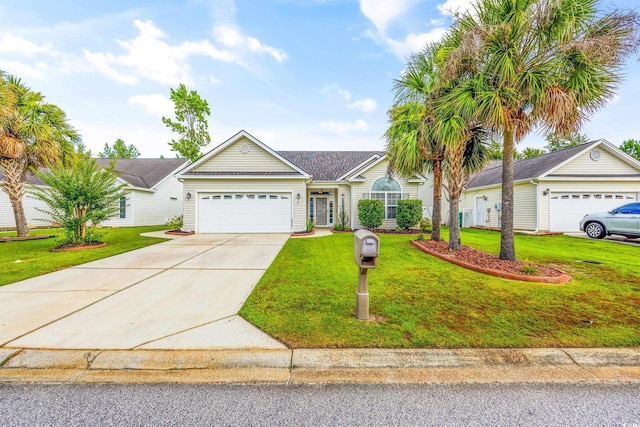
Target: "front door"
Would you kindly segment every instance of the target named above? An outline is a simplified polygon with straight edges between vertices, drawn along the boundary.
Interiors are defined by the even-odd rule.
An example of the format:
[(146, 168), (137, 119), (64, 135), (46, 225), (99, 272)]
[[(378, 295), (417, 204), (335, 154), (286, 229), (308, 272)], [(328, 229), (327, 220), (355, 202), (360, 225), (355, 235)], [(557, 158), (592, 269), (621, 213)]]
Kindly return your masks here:
[(485, 201), (483, 197), (477, 197), (476, 200), (476, 226), (484, 226), (485, 224)]
[(328, 198), (316, 197), (316, 213), (315, 224), (318, 226), (328, 226)]

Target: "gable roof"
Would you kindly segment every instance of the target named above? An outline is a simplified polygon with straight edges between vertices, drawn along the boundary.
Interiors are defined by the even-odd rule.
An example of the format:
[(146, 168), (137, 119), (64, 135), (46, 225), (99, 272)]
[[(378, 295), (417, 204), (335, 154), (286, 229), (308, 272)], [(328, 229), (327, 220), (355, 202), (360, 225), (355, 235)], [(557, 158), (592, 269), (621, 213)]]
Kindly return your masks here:
[[(589, 142), (565, 149), (545, 154), (528, 159), (516, 160), (513, 167), (514, 181), (517, 181), (536, 178), (556, 168), (591, 147), (602, 142), (604, 140), (598, 140)], [(482, 171), (472, 177), (466, 188), (474, 188), (500, 184), (502, 181), (502, 161), (499, 164), (491, 163)]]
[[(260, 141), (244, 130), (241, 130), (233, 136), (206, 153), (194, 162), (181, 169), (178, 173), (179, 177), (211, 176), (218, 175), (218, 176), (245, 175), (294, 176), (305, 178), (309, 177), (308, 173), (292, 162)], [(263, 172), (257, 173), (249, 171), (202, 172), (193, 171), (204, 163), (242, 138), (246, 138), (263, 149), (274, 157), (295, 170), (292, 172), (279, 172), (275, 173), (271, 172)]]
[[(145, 189), (151, 189), (189, 161), (187, 159), (134, 158), (136, 159), (116, 159), (115, 171), (122, 182), (130, 186)], [(26, 182), (35, 185), (44, 185), (44, 183), (36, 174), (28, 173), (26, 177)], [(97, 164), (102, 168), (107, 167), (112, 159), (96, 158)], [(3, 179), (0, 173), (0, 181)]]
[[(189, 159), (179, 158), (171, 159), (149, 158), (134, 158), (130, 159), (116, 159), (115, 171), (121, 180), (134, 187), (149, 189), (153, 188), (168, 176), (187, 163)], [(108, 167), (111, 159), (101, 158), (96, 159), (99, 166), (103, 168)]]
[(374, 156), (382, 156), (383, 153), (379, 151), (278, 151), (279, 154), (311, 175), (315, 181), (336, 181), (345, 174), (361, 165), (364, 162)]

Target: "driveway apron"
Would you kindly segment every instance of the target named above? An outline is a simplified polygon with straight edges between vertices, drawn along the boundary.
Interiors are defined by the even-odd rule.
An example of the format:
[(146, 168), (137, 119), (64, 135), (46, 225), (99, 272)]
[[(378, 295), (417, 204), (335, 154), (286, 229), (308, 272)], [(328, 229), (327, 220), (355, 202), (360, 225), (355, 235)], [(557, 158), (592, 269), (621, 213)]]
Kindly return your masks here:
[(0, 303), (5, 309), (4, 320), (0, 321), (0, 346), (7, 348), (97, 349), (159, 349), (286, 348), (283, 344), (264, 333), (237, 315), (239, 309), (289, 237), (285, 234), (252, 235), (232, 234), (196, 234), (107, 258), (9, 285), (0, 288)]

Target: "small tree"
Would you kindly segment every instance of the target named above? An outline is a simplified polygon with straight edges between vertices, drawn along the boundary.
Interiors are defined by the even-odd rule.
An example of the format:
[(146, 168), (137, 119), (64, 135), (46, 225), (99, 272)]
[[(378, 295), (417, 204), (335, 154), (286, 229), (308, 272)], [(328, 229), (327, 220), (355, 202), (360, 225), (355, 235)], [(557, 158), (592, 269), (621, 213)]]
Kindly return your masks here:
[(140, 156), (140, 153), (136, 146), (132, 144), (128, 145), (121, 139), (119, 137), (115, 142), (112, 147), (107, 143), (105, 143), (104, 148), (102, 152), (98, 153), (98, 157), (103, 158), (118, 158), (122, 159), (129, 158), (136, 158)]
[(358, 202), (358, 217), (361, 224), (366, 228), (371, 229), (380, 227), (384, 219), (384, 205), (381, 200), (373, 199), (363, 199)]
[(404, 229), (408, 229), (418, 224), (422, 216), (422, 201), (418, 199), (407, 199), (403, 200), (398, 200), (397, 213), (396, 219), (398, 226)]
[(539, 156), (545, 154), (546, 152), (545, 150), (537, 148), (526, 147), (522, 152), (519, 158), (523, 159), (527, 159)]
[(100, 237), (94, 227), (117, 213), (119, 208), (118, 201), (124, 195), (122, 191), (124, 184), (118, 185), (116, 175), (114, 171), (115, 162), (105, 169), (101, 169), (95, 160), (85, 155), (74, 161), (70, 168), (59, 162), (51, 166), (45, 171), (35, 172), (44, 182), (47, 187), (32, 188), (31, 193), (46, 204), (48, 209), (37, 209), (49, 216), (52, 220), (61, 224), (64, 231), (63, 243), (78, 244), (97, 241)]
[(558, 151), (563, 149), (568, 148), (582, 144), (588, 141), (587, 135), (581, 134), (577, 132), (571, 132), (568, 136), (563, 136), (557, 133), (551, 133), (547, 135), (545, 139), (548, 143), (544, 148), (550, 152)]
[(162, 122), (174, 132), (180, 135), (179, 140), (173, 140), (169, 143), (171, 150), (188, 159), (194, 161), (202, 155), (200, 149), (210, 143), (210, 136), (208, 132), (208, 124), (205, 116), (210, 115), (210, 109), (207, 101), (201, 98), (197, 92), (193, 90), (189, 92), (184, 84), (180, 84), (177, 90), (171, 89), (171, 99), (175, 105), (175, 121), (165, 117), (162, 118)]
[(640, 161), (640, 140), (629, 139), (624, 142), (620, 147), (620, 149), (629, 155)]

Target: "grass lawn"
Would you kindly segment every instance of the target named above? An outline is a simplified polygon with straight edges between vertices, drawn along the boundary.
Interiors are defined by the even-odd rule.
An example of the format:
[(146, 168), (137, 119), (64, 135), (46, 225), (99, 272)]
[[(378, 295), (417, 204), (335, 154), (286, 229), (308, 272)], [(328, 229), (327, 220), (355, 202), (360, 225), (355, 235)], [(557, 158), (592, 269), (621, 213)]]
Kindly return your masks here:
[[(165, 241), (163, 239), (144, 237), (139, 236), (140, 233), (167, 229), (167, 226), (152, 226), (150, 227), (139, 227), (104, 229), (105, 234), (102, 240), (108, 244), (106, 247), (95, 249), (61, 252), (49, 252), (60, 243), (57, 238), (24, 241), (0, 242), (0, 263), (2, 270), (0, 277), (0, 286), (65, 268), (81, 264)], [(29, 233), (34, 234), (57, 235), (62, 232), (58, 229), (36, 229)], [(15, 232), (7, 232), (0, 235), (15, 235)]]
[[(381, 254), (377, 268), (369, 271), (370, 321), (360, 321), (355, 318), (355, 299), (358, 271), (353, 259), (353, 234), (335, 234), (331, 236), (306, 239), (290, 239), (254, 290), (240, 312), (243, 317), (293, 348), (344, 347), (395, 348), (459, 348), (640, 346), (640, 247), (564, 236), (515, 236), (518, 259), (551, 264), (571, 274), (574, 280), (566, 284), (541, 284), (506, 280), (473, 272), (420, 252), (408, 243), (415, 237), (404, 235), (381, 235)], [(500, 234), (496, 232), (466, 229), (462, 233), (462, 243), (488, 252), (499, 253)], [(593, 319), (591, 326), (582, 321)]]

